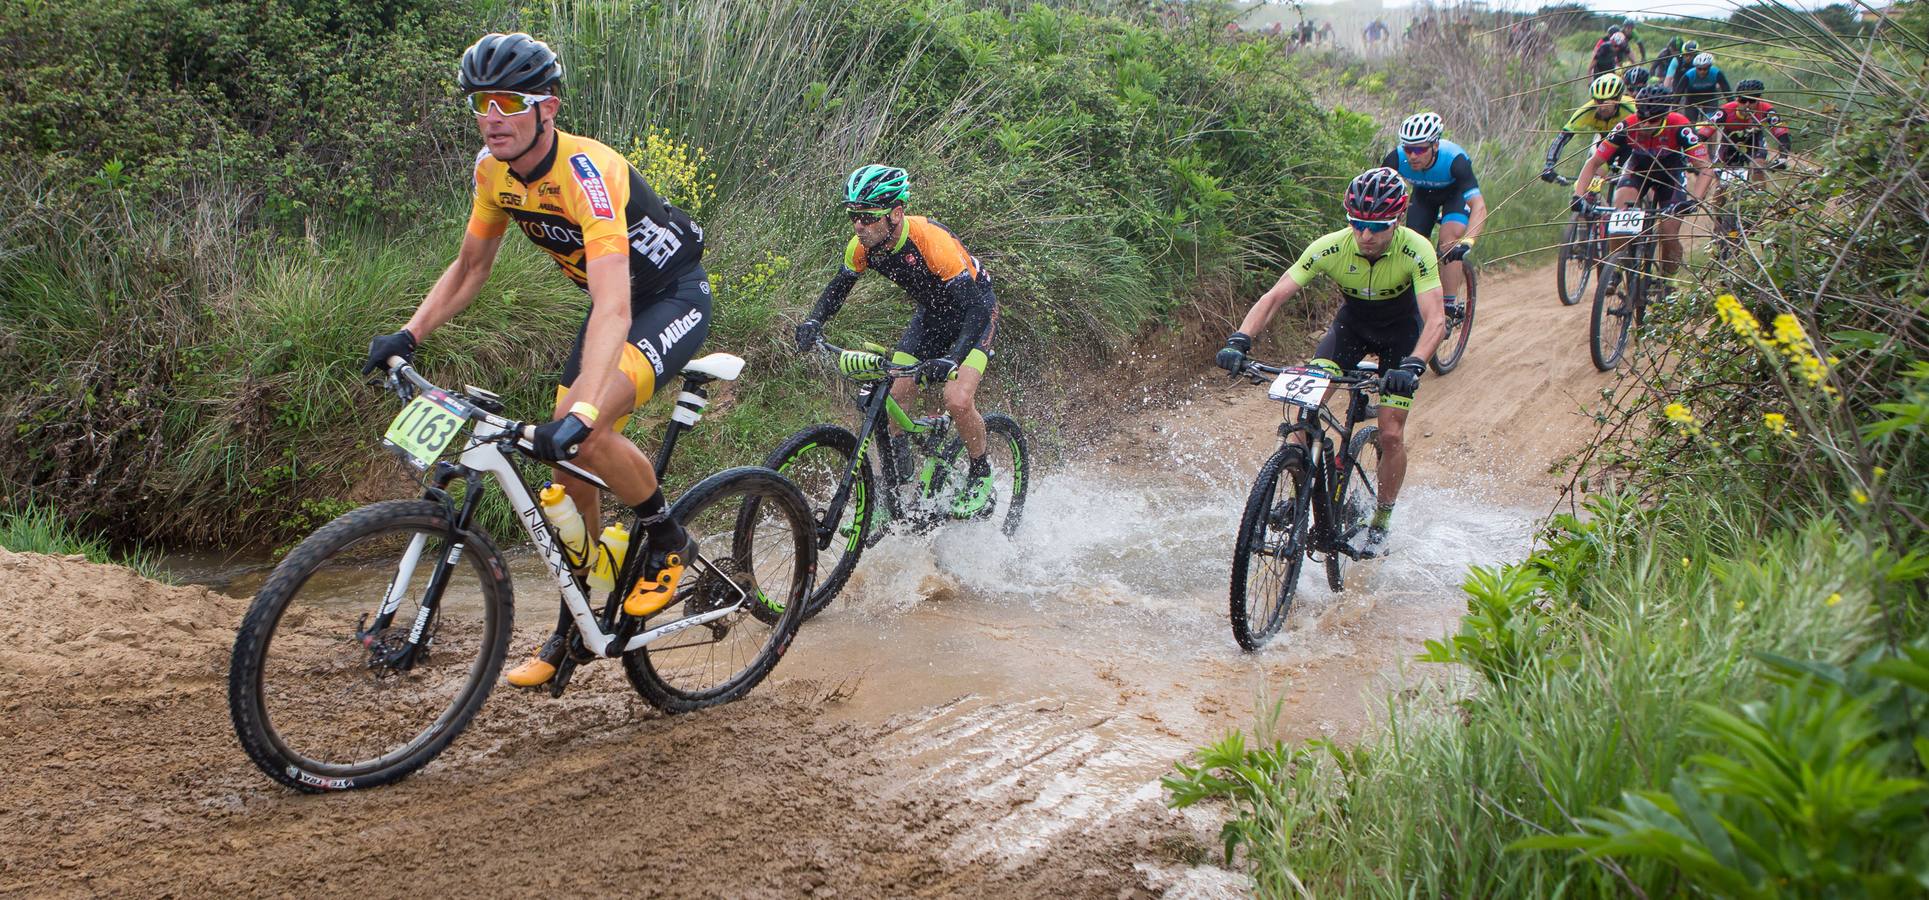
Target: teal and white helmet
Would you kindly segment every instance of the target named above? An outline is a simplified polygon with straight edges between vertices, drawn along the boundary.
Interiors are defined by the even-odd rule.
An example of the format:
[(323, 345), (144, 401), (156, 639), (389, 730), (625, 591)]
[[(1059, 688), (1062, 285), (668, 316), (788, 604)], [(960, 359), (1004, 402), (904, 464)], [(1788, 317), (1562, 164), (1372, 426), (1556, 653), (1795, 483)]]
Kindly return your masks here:
[(850, 175), (847, 181), (843, 203), (846, 207), (876, 209), (884, 209), (905, 202), (909, 194), (909, 174), (902, 168), (873, 164), (859, 168)]

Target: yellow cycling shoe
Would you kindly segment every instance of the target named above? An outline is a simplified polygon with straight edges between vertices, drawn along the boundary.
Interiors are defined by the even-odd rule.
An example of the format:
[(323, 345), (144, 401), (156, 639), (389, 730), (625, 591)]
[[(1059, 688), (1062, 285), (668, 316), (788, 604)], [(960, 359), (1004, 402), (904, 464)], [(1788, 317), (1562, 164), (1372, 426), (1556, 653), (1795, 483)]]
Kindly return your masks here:
[(565, 650), (565, 638), (559, 634), (552, 634), (532, 657), (505, 674), (505, 680), (514, 687), (536, 687), (544, 684), (554, 677)]
[(664, 608), (672, 601), (686, 567), (686, 562), (694, 553), (695, 542), (686, 537), (682, 549), (668, 551), (660, 556), (653, 549), (646, 560), (643, 574), (624, 602), (624, 613), (634, 617), (648, 616)]

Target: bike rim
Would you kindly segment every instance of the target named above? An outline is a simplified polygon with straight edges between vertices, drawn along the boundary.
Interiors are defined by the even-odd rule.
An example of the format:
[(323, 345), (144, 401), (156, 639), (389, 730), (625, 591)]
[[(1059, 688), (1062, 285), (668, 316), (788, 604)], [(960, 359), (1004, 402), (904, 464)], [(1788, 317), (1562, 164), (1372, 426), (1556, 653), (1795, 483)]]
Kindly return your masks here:
[(724, 608), (734, 609), (725, 617), (671, 634), (639, 650), (665, 687), (675, 693), (694, 697), (726, 691), (744, 677), (753, 677), (767, 646), (785, 636), (782, 619), (790, 604), (804, 602), (812, 574), (804, 550), (815, 535), (812, 523), (790, 518), (773, 485), (747, 483), (731, 486), (688, 510), (681, 522), (698, 544), (697, 559), (686, 572), (671, 604), (646, 622), (651, 629)]
[[(498, 627), (498, 604), (488, 595), (477, 555), (469, 554), (452, 569), (436, 614), (424, 630), (428, 645), (405, 672), (374, 663), (382, 647), (398, 648), (410, 633), (436, 561), (448, 552), (442, 533), (401, 524), (358, 539), (322, 560), (293, 592), (280, 612), (262, 654), (258, 695), (266, 737), (290, 760), (314, 774), (345, 778), (382, 771), (405, 760), (446, 732), (474, 691), (484, 688), (491, 639)], [(356, 637), (360, 618), (366, 613), (372, 622), (413, 536), (425, 535), (424, 549), (405, 586), (391, 626), (365, 644)]]
[(1299, 495), (1292, 471), (1281, 470), (1278, 475), (1265, 509), (1250, 540), (1245, 581), (1244, 612), (1247, 630), (1255, 642), (1277, 632), (1289, 609), (1304, 556), (1305, 533), (1307, 529), (1306, 498)]

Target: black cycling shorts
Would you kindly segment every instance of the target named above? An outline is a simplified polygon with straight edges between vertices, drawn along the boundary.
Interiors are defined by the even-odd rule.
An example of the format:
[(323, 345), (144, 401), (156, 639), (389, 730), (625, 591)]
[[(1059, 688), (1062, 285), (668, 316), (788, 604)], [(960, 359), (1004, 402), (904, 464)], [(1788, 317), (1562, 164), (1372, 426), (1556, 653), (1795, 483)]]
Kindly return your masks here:
[(1758, 130), (1750, 132), (1739, 144), (1732, 136), (1721, 142), (1721, 165), (1735, 167), (1746, 167), (1753, 161), (1761, 161), (1766, 159), (1767, 151), (1761, 132)]
[(1377, 355), (1382, 371), (1395, 367), (1405, 357), (1413, 355), (1423, 324), (1415, 293), (1410, 287), (1402, 296), (1386, 301), (1368, 301), (1350, 300), (1343, 305), (1315, 352), (1316, 357), (1336, 364), (1343, 372), (1353, 370), (1367, 354)]
[[(950, 352), (965, 325), (964, 315), (947, 316), (927, 311), (926, 307), (918, 305), (905, 332), (896, 345), (893, 361), (902, 366), (918, 361), (944, 357)], [(964, 358), (955, 361), (961, 366), (968, 366), (983, 375), (993, 354), (992, 346), (998, 322), (998, 307), (987, 283), (984, 289), (991, 308), (989, 321), (980, 339), (965, 349)]]
[[(632, 300), (631, 322), (618, 366), (635, 388), (637, 407), (647, 402), (664, 379), (674, 377), (695, 357), (704, 342), (710, 326), (712, 298), (707, 274), (701, 265), (692, 266), (652, 296)], [(580, 373), (582, 345), (588, 322), (587, 316), (571, 349), (558, 385), (558, 402)]]
[(1431, 240), (1436, 223), (1455, 221), (1466, 226), (1470, 221), (1466, 199), (1462, 190), (1454, 188), (1433, 190), (1414, 190), (1412, 194), (1406, 218), (1406, 226)]
[[(1664, 208), (1677, 202), (1687, 196), (1683, 183), (1683, 169), (1679, 166), (1671, 165), (1660, 156), (1629, 154), (1623, 165), (1622, 173), (1616, 180), (1616, 186), (1633, 188), (1651, 193), (1658, 208)], [(1686, 159), (1682, 157), (1681, 166), (1687, 165)]]

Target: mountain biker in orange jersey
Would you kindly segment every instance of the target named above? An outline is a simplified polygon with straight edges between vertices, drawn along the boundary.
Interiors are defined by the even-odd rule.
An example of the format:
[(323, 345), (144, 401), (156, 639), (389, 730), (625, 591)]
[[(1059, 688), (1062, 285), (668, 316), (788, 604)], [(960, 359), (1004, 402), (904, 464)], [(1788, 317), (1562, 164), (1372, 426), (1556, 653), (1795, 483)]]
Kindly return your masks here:
[[(1705, 149), (1688, 119), (1680, 113), (1670, 111), (1668, 90), (1652, 83), (1636, 95), (1637, 111), (1604, 137), (1583, 167), (1574, 184), (1573, 208), (1579, 212), (1587, 202), (1586, 189), (1596, 174), (1611, 161), (1619, 161), (1622, 174), (1616, 181), (1611, 205), (1617, 208), (1633, 208), (1644, 190), (1652, 193), (1664, 216), (1659, 226), (1663, 275), (1671, 275), (1682, 254), (1679, 233), (1683, 216), (1692, 212), (1709, 191), (1713, 174)], [(1697, 179), (1693, 186), (1684, 186), (1684, 177), (1691, 166)], [(1626, 237), (1611, 243), (1611, 252), (1618, 252)]]
[[(893, 398), (906, 410), (914, 407), (918, 385), (943, 385), (943, 402), (967, 448), (969, 463), (966, 489), (958, 495), (951, 512), (962, 518), (989, 514), (994, 498), (985, 422), (974, 401), (990, 359), (999, 313), (989, 274), (944, 225), (925, 217), (905, 215), (910, 180), (904, 168), (867, 164), (848, 176), (842, 201), (854, 228), (840, 268), (794, 335), (799, 349), (809, 349), (821, 337), (823, 325), (839, 311), (863, 271), (875, 271), (905, 290), (916, 304), (911, 321), (895, 349), (893, 364), (919, 366), (916, 379), (898, 379), (891, 387)], [(908, 474), (908, 455), (896, 469)], [(895, 444), (908, 454), (908, 441)]]
[[(631, 411), (649, 399), (662, 378), (680, 373), (707, 336), (711, 307), (710, 286), (701, 264), (703, 234), (684, 212), (664, 202), (620, 154), (593, 140), (562, 132), (554, 126), (563, 66), (549, 46), (523, 33), (491, 33), (464, 51), (457, 76), (485, 145), (476, 158), (471, 216), (458, 254), (401, 331), (373, 339), (364, 371), (386, 371), (389, 356), (411, 359), (418, 343), (473, 302), (489, 275), (506, 231), (513, 225), (544, 251), (590, 298), (590, 310), (564, 368), (551, 421), (535, 428), (534, 455), (554, 463), (573, 459), (605, 481), (620, 501), (638, 511), (647, 541), (641, 577), (624, 606), (626, 615), (647, 615), (667, 605), (692, 553), (686, 531), (666, 514), (664, 498), (649, 458), (620, 432)], [(527, 687), (547, 683), (564, 655), (571, 619), (565, 606), (554, 632), (531, 659), (506, 674), (510, 684)], [(585, 517), (588, 533), (597, 534), (597, 489), (558, 468), (553, 475)]]
[(1432, 244), (1419, 233), (1398, 223), (1409, 204), (1408, 185), (1394, 169), (1382, 167), (1364, 172), (1350, 183), (1344, 203), (1350, 226), (1315, 240), (1252, 307), (1214, 361), (1235, 374), (1243, 369), (1255, 335), (1262, 332), (1279, 307), (1322, 273), (1334, 279), (1346, 299), (1316, 351), (1313, 364), (1338, 375), (1355, 368), (1366, 354), (1378, 355), (1385, 373), (1377, 422), (1380, 429), (1379, 504), (1360, 551), (1363, 558), (1384, 555), (1393, 511), (1405, 474), (1404, 426), (1426, 362), (1444, 337), (1446, 316), (1438, 264)]

